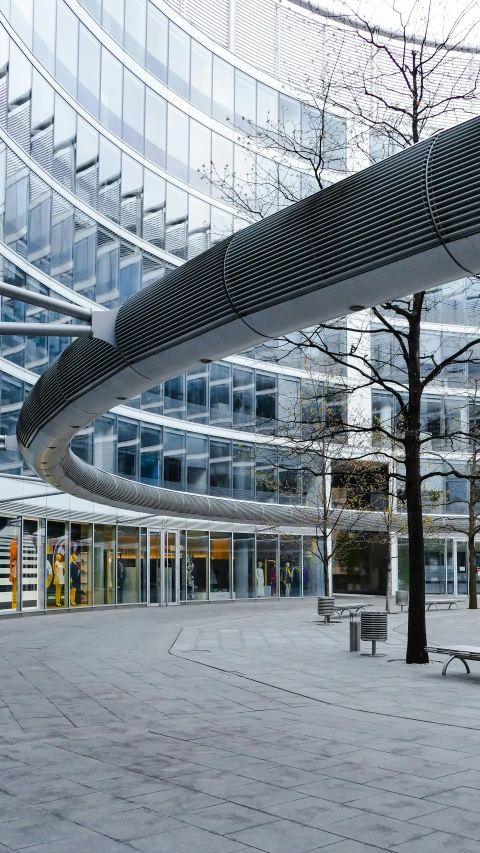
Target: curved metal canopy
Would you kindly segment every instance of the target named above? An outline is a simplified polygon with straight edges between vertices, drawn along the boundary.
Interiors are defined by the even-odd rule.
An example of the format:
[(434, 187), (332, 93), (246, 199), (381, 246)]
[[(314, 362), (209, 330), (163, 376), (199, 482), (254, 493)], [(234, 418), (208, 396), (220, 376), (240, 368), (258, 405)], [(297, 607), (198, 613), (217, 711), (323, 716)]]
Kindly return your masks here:
[(165, 380), (198, 366), (201, 362), (217, 360), (283, 334), (349, 313), (354, 305), (368, 306), (480, 272), (480, 119), (473, 119), (334, 185), (235, 234), (129, 299), (118, 309), (93, 314), (93, 337), (76, 339), (38, 380), (21, 410), (17, 428), (18, 447), (33, 471), (52, 486), (91, 501), (162, 515), (259, 524), (296, 525), (309, 523), (306, 509), (188, 494), (144, 485), (95, 469), (71, 453), (68, 444), (78, 431), (111, 408)]

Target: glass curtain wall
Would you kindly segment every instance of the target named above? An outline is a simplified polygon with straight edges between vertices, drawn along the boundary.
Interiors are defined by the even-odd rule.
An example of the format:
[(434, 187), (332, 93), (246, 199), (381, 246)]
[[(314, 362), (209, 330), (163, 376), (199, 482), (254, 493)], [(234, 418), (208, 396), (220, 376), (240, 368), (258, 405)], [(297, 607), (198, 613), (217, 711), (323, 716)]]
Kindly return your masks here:
[[(257, 594), (255, 572), (255, 535), (248, 533), (233, 533), (233, 598), (254, 598)], [(263, 568), (260, 580), (260, 585), (262, 596), (264, 591), (263, 572)]]
[(140, 529), (126, 526), (118, 526), (116, 573), (117, 585), (117, 604), (138, 603), (140, 596), (140, 544), (139, 539)]
[(319, 552), (319, 543), (316, 537), (311, 537), (303, 536), (303, 555), (302, 574), (303, 596), (316, 596), (325, 594), (324, 568)]
[(99, 605), (115, 604), (116, 580), (116, 568), (115, 564), (116, 556), (116, 529), (114, 525), (96, 524), (94, 531), (94, 604)]
[(227, 599), (232, 597), (231, 585), (232, 577), (232, 535), (229, 533), (211, 532), (210, 537), (210, 600)]
[[(257, 536), (257, 560), (255, 578), (256, 576), (256, 591), (257, 597), (275, 597), (277, 594), (278, 572), (278, 537), (274, 535), (261, 534)], [(262, 571), (263, 573), (263, 596), (262, 593)]]
[(76, 523), (72, 522), (70, 540), (70, 606), (91, 606), (93, 602), (93, 538), (92, 525), (87, 523)]
[(18, 554), (20, 525), (20, 519), (4, 517), (0, 517), (0, 571), (1, 575), (0, 596), (0, 609), (3, 611), (15, 611), (17, 607)]
[(22, 553), (22, 610), (33, 610), (43, 605), (44, 584), (40, 581), (44, 575), (42, 570), (43, 556), (42, 542), (44, 541), (44, 522), (37, 519), (23, 519)]
[(209, 537), (208, 532), (198, 531), (187, 531), (186, 583), (187, 596), (187, 600), (208, 600), (208, 593)]
[(297, 597), (301, 595), (302, 587), (302, 544), (300, 536), (280, 536), (280, 597)]
[(68, 522), (47, 519), (46, 551), (46, 564), (45, 568), (46, 578), (46, 608), (58, 608), (68, 606), (69, 600), (68, 588), (69, 580), (69, 570), (67, 558), (68, 552)]

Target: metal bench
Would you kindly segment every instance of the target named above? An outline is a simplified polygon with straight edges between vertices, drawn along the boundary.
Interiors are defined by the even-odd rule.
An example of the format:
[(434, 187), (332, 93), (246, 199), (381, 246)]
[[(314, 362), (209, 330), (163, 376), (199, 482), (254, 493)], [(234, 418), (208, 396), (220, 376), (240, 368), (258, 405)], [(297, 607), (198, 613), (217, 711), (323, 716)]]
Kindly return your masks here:
[(334, 610), (342, 620), (343, 612), (348, 612), (350, 616), (350, 620), (352, 620), (354, 616), (366, 608), (372, 606), (371, 603), (359, 602), (355, 602), (350, 604), (340, 605), (335, 605)]
[(425, 602), (428, 612), (432, 606), (435, 606), (436, 610), (438, 610), (438, 605), (443, 604), (448, 604), (448, 609), (450, 610), (454, 604), (458, 610), (458, 604), (466, 600), (463, 598), (448, 598), (443, 597), (439, 598), (431, 599), (426, 598)]
[(446, 655), (450, 655), (442, 670), (442, 676), (445, 676), (448, 667), (453, 660), (457, 659), (462, 661), (468, 674), (470, 674), (470, 669), (466, 660), (476, 661), (480, 662), (480, 647), (470, 646), (458, 646), (454, 645), (446, 646), (432, 646), (428, 645), (425, 650), (430, 653)]

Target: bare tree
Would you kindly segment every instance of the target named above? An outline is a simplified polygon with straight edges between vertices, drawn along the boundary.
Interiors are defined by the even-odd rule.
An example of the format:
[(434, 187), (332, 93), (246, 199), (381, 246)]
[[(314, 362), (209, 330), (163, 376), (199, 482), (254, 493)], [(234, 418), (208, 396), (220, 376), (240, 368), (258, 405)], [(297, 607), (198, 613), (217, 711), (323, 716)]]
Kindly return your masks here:
[[(370, 20), (345, 2), (345, 19), (338, 25), (355, 55), (344, 74), (340, 50), (338, 63), (329, 58), (315, 78), (310, 76), (300, 87), (306, 105), (307, 127), (287, 125), (285, 117), (265, 129), (248, 122), (240, 139), (258, 159), (246, 182), (235, 172), (222, 186), (226, 198), (254, 218), (273, 211), (276, 199), (281, 204), (297, 200), (299, 193), (290, 191), (293, 166), (310, 175), (312, 188), (325, 186), (326, 169), (335, 165), (326, 146), (337, 147), (337, 162), (342, 166), (347, 158), (346, 132), (340, 140), (339, 124), (334, 131), (327, 128), (333, 114), (351, 118), (348, 147), (364, 152), (366, 164), (418, 143), (443, 128), (471, 116), (478, 100), (479, 56), (461, 50), (472, 28), (467, 21), (475, 2), (455, 6), (455, 13), (440, 35), (432, 0), (413, 0), (407, 16), (390, 0), (390, 9), (398, 24), (388, 33), (379, 31), (376, 21)], [(440, 357), (422, 351), (422, 324), (438, 311), (439, 294), (432, 296), (422, 291), (402, 300), (392, 301), (373, 309), (371, 317), (377, 328), (360, 330), (357, 342), (341, 353), (332, 353), (308, 332), (298, 346), (326, 354), (356, 373), (359, 385), (379, 387), (389, 392), (397, 406), (396, 418), (402, 430), (381, 423), (380, 428), (386, 440), (401, 444), (404, 470), (402, 474), (409, 541), (410, 587), (407, 663), (428, 663), (426, 650), (424, 532), (422, 514), (422, 487), (430, 473), (422, 474), (421, 453), (430, 438), (422, 438), (422, 400), (425, 392), (451, 365), (467, 360), (480, 339), (480, 334), (472, 333)], [(386, 335), (396, 348), (396, 356), (404, 367), (401, 382), (386, 378), (377, 357), (370, 352), (377, 335)], [(268, 177), (263, 177), (267, 154), (274, 165), (268, 167)], [(349, 420), (350, 430), (361, 431)], [(311, 120), (316, 130), (313, 134), (308, 126)], [(267, 207), (260, 199), (269, 198)], [(371, 424), (361, 428), (371, 430)]]

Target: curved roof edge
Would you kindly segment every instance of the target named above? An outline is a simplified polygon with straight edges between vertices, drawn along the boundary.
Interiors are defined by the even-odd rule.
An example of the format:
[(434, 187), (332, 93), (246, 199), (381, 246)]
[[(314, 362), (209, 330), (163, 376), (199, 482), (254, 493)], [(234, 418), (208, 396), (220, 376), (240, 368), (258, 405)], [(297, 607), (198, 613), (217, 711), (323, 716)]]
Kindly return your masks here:
[(101, 471), (77, 459), (67, 445), (78, 431), (114, 406), (166, 379), (293, 330), (341, 316), (361, 305), (367, 307), (411, 293), (413, 289), (427, 289), (480, 271), (480, 208), (467, 202), (480, 191), (480, 118), (476, 118), (427, 140), (239, 232), (130, 298), (118, 309), (94, 314), (94, 338), (78, 338), (38, 380), (21, 411), (17, 426), (17, 440), (24, 459), (42, 479), (61, 490), (95, 502), (162, 515), (283, 526), (305, 524), (308, 510), (292, 506), (272, 505), (180, 493), (141, 484)]

